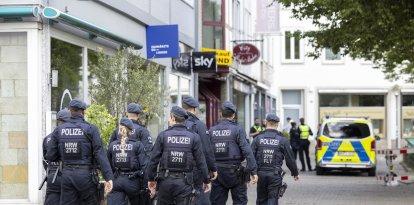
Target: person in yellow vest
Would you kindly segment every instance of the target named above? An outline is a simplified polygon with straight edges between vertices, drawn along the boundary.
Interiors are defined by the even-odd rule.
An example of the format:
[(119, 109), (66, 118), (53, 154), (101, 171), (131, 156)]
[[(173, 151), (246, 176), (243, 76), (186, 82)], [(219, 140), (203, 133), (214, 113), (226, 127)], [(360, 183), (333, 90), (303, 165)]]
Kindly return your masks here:
[(300, 122), (299, 129), (298, 129), (300, 134), (299, 153), (299, 158), (301, 163), (302, 169), (299, 171), (306, 171), (305, 168), (304, 156), (302, 155), (305, 155), (305, 157), (307, 165), (309, 171), (313, 171), (310, 160), (309, 153), (309, 147), (310, 145), (309, 136), (313, 136), (313, 133), (311, 129), (305, 122), (304, 118), (300, 118)]
[(261, 122), (259, 118), (255, 118), (254, 124), (251, 128), (249, 134), (249, 136), (253, 138), (262, 131), (266, 130), (264, 129), (265, 128), (261, 126)]

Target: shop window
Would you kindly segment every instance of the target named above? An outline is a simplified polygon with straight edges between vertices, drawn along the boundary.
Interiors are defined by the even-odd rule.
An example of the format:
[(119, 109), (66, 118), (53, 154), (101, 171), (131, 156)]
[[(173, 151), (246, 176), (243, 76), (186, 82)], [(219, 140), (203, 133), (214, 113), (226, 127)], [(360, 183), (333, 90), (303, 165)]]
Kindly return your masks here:
[(331, 94), (321, 94), (319, 97), (319, 103), (321, 107), (345, 107), (349, 106), (349, 95)]
[(374, 135), (376, 135), (382, 138), (384, 133), (383, 124), (384, 124), (384, 120), (382, 119), (372, 119), (371, 121), (372, 123)]
[(359, 95), (359, 106), (362, 107), (383, 107), (385, 103), (385, 96), (383, 95)]
[(179, 87), (178, 76), (176, 75), (170, 74), (169, 77), (169, 82), (170, 100), (171, 100), (170, 102), (171, 106), (178, 105), (178, 95)]
[(414, 119), (404, 119), (403, 122), (403, 133), (402, 133), (404, 138), (414, 138)]

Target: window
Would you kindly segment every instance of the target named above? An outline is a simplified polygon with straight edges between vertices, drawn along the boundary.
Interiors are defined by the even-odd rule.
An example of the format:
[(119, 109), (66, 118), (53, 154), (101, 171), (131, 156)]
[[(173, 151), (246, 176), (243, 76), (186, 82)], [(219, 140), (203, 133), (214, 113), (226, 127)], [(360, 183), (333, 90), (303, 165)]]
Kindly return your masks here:
[(345, 107), (349, 106), (349, 95), (333, 94), (321, 94), (319, 97), (319, 103), (321, 107)]
[(203, 47), (210, 48), (218, 49), (222, 49), (224, 48), (223, 41), (223, 28), (224, 27), (203, 25), (203, 37), (202, 39), (203, 43)]
[(355, 139), (361, 139), (367, 137), (371, 135), (369, 126), (368, 125), (363, 123), (341, 122), (329, 122), (331, 123), (327, 123), (323, 129), (323, 135), (328, 136), (332, 138), (336, 138)]
[(168, 83), (170, 91), (170, 102), (171, 106), (178, 105), (178, 97), (179, 87), (178, 76), (176, 75), (170, 74), (169, 77), (169, 83)]
[(325, 48), (323, 51), (323, 63), (332, 64), (344, 63), (343, 62), (343, 58), (341, 54), (339, 53), (334, 53), (332, 49), (328, 48)]
[(403, 95), (402, 100), (402, 106), (414, 106), (414, 95)]
[(359, 106), (362, 107), (374, 107), (378, 106), (379, 107), (383, 107), (385, 104), (385, 96), (383, 95), (360, 95), (358, 96), (359, 100)]
[(225, 47), (224, 40), (224, 34), (225, 18), (223, 18), (224, 9), (223, 4), (224, 0), (203, 0), (203, 6), (202, 10), (203, 16), (203, 21), (202, 34), (203, 38), (202, 47), (218, 49), (222, 49)]
[(222, 0), (203, 0), (203, 20), (208, 21), (222, 22)]
[(284, 51), (283, 49), (284, 57), (284, 62), (299, 62), (303, 61), (303, 54), (302, 41), (300, 37), (301, 33), (300, 31), (285, 31), (283, 40), (284, 42)]
[(294, 121), (298, 122), (300, 117), (302, 117), (303, 111), (303, 91), (301, 90), (282, 90), (282, 105), (283, 115), (281, 119), (285, 119), (288, 117), (292, 118)]

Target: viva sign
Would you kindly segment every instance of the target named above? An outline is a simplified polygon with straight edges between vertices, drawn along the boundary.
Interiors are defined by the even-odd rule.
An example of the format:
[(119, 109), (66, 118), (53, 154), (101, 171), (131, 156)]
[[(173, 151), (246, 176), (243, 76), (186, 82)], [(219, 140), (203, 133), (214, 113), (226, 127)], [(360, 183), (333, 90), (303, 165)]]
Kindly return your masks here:
[(237, 44), (233, 49), (233, 54), (234, 58), (238, 61), (243, 65), (249, 65), (254, 63), (259, 59), (260, 55), (260, 53), (257, 47), (251, 44), (247, 43)]
[(186, 72), (190, 72), (192, 68), (193, 72), (216, 72), (217, 65), (216, 58), (216, 52), (192, 52), (191, 55), (188, 53), (181, 53), (179, 58), (173, 58), (172, 61), (172, 65), (173, 69), (180, 71)]

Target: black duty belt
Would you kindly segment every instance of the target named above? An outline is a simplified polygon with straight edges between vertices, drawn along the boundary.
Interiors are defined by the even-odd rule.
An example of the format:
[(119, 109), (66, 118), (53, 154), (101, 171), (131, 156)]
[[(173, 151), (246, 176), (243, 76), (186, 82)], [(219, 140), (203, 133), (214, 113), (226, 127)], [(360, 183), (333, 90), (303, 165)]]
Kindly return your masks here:
[(90, 165), (84, 165), (68, 164), (64, 164), (63, 167), (65, 168), (69, 168), (84, 169), (92, 169), (92, 166)]
[(233, 169), (237, 169), (242, 165), (238, 164), (231, 164), (217, 163), (216, 166), (222, 168)]
[(165, 170), (167, 171), (161, 171), (159, 174), (159, 176), (164, 177), (170, 177), (168, 176), (177, 177), (186, 177), (187, 173), (189, 173), (192, 171), (188, 172), (186, 172), (180, 171), (182, 172), (176, 171), (171, 171)]
[(277, 175), (281, 175), (283, 172), (284, 171), (280, 168), (278, 167), (274, 168), (276, 167), (260, 167), (259, 166), (258, 171), (269, 172), (273, 173)]

